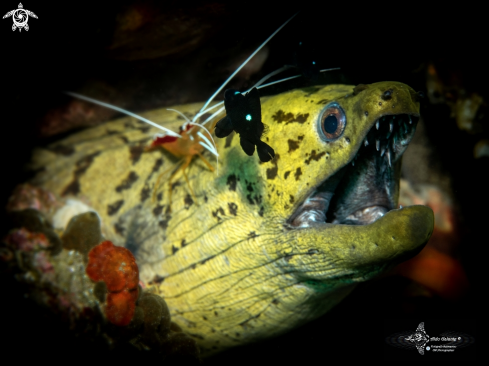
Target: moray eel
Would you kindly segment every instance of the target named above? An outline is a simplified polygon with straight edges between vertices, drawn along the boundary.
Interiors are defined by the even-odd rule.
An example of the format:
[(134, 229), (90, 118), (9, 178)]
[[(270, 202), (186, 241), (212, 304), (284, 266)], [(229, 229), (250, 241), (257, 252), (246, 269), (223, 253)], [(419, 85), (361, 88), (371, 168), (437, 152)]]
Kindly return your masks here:
[[(409, 86), (398, 82), (382, 82), (361, 86), (331, 85), (292, 90), (275, 96), (261, 98), (263, 122), (269, 127), (264, 140), (274, 148), (277, 156), (269, 163), (261, 163), (257, 156), (249, 157), (241, 149), (238, 136), (233, 133), (225, 139), (216, 139), (220, 156), (217, 172), (211, 172), (200, 159), (194, 159), (187, 172), (197, 203), (180, 171), (174, 178), (171, 211), (168, 207), (168, 178), (179, 160), (165, 151), (143, 152), (157, 130), (128, 117), (80, 132), (35, 153), (33, 168), (42, 168), (32, 182), (62, 197), (78, 200), (92, 208), (101, 216), (105, 238), (131, 250), (136, 257), (142, 280), (147, 287), (164, 297), (171, 311), (172, 319), (199, 343), (204, 356), (238, 345), (278, 335), (324, 314), (349, 293), (357, 283), (368, 280), (396, 264), (417, 254), (431, 236), (434, 222), (432, 209), (424, 206), (397, 208), (401, 157), (414, 134), (419, 114), (417, 95)], [(183, 121), (175, 112), (159, 110), (142, 115), (176, 131)], [(188, 116), (198, 113), (202, 103), (174, 107)], [(160, 174), (163, 184), (155, 186)], [(156, 200), (151, 199), (154, 188)]]

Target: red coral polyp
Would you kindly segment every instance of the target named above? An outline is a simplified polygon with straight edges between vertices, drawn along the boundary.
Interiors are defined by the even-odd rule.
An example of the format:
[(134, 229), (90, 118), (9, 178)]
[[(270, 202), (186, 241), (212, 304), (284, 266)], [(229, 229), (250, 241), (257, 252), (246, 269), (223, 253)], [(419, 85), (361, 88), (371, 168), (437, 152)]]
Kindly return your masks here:
[(107, 319), (112, 323), (116, 325), (125, 325), (129, 324), (134, 314), (138, 291), (137, 287), (139, 282), (139, 273), (135, 258), (129, 250), (122, 247), (115, 246), (109, 241), (105, 241), (90, 250), (88, 257), (89, 261), (86, 270), (87, 275), (94, 281), (104, 281), (108, 289), (106, 312)]

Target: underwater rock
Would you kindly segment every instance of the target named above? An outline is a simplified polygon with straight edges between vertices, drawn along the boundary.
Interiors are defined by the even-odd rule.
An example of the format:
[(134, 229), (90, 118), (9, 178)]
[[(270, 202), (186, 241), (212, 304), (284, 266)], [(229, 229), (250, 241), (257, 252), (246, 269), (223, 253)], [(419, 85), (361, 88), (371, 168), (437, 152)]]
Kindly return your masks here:
[(141, 297), (138, 303), (138, 307), (141, 307), (144, 313), (144, 329), (142, 335), (144, 341), (152, 345), (161, 345), (166, 339), (170, 331), (170, 325), (171, 321), (170, 314), (167, 304), (160, 296), (151, 293), (145, 292)]
[(96, 309), (97, 305), (96, 299), (92, 294), (93, 284), (84, 272), (84, 256), (76, 251), (63, 250), (60, 239), (50, 227), (49, 223), (41, 212), (33, 209), (27, 209), (22, 211), (15, 211), (11, 213), (11, 217), (13, 228), (3, 240), (0, 246), (1, 257), (3, 264), (0, 269), (3, 274), (14, 274), (16, 280), (29, 286), (28, 296), (40, 304), (62, 314), (62, 318), (67, 318), (73, 326), (82, 314), (86, 313), (86, 309)]
[(49, 248), (49, 243), (46, 237), (43, 233), (30, 233), (26, 228), (22, 228), (12, 232), (4, 239), (6, 244), (10, 247), (15, 250), (19, 250), (23, 252), (30, 252), (36, 250)]
[[(181, 332), (171, 332), (168, 337), (167, 341), (162, 345), (160, 352), (168, 356), (172, 359), (179, 362), (183, 360), (188, 361), (196, 361), (200, 360), (200, 353), (195, 341), (191, 338), (185, 333)], [(169, 361), (168, 359), (164, 361)]]
[(46, 235), (40, 232), (31, 232), (24, 227), (11, 230), (7, 236), (3, 240), (3, 244), (0, 248), (0, 260), (5, 263), (15, 272), (15, 264), (24, 270), (25, 274), (24, 278), (27, 282), (31, 282), (43, 276), (52, 276), (54, 272), (53, 267), (46, 255), (45, 250), (49, 249), (51, 245)]
[[(189, 336), (176, 324), (172, 322), (169, 310), (167, 304), (161, 296), (143, 290), (139, 287), (140, 298), (137, 302), (132, 320), (125, 326), (120, 326), (113, 323), (107, 326), (107, 332), (111, 337), (119, 342), (127, 342), (136, 348), (142, 351), (152, 350), (167, 362), (178, 364), (190, 362), (191, 364), (196, 363), (200, 363), (200, 351), (194, 339)], [(107, 297), (108, 304), (111, 293)]]
[(450, 69), (445, 62), (438, 60), (438, 62), (432, 62), (428, 64), (426, 76), (426, 85), (429, 102), (433, 105), (445, 105), (451, 110), (451, 118), (455, 119), (457, 127), (461, 130), (471, 134), (480, 134), (487, 130), (485, 126), (485, 115), (487, 115), (487, 100), (483, 97), (484, 89), (474, 88), (474, 84), (470, 83), (468, 75), (471, 71), (465, 70)]
[(58, 230), (66, 230), (71, 219), (77, 215), (89, 212), (95, 212), (88, 205), (83, 202), (79, 200), (70, 198), (65, 201), (64, 205), (55, 212), (52, 217), (52, 223), (54, 228)]
[[(158, 359), (166, 359), (170, 356), (172, 362), (200, 362), (200, 353), (195, 341), (182, 331), (180, 327), (172, 322), (167, 304), (161, 296), (143, 290), (139, 282), (139, 272), (134, 256), (126, 248), (114, 246), (111, 242), (106, 241), (94, 246), (102, 237), (99, 217), (93, 212), (87, 212), (73, 217), (67, 226), (61, 240), (43, 213), (37, 210), (29, 208), (24, 210), (11, 212), (13, 229), (5, 236), (0, 244), (0, 274), (5, 275), (14, 275), (16, 280), (28, 286), (27, 296), (39, 304), (50, 309), (68, 322), (71, 328), (87, 337), (106, 340), (108, 347), (127, 347), (128, 343), (140, 350), (151, 350)], [(53, 253), (53, 241), (58, 243), (57, 253)]]
[(9, 198), (6, 209), (8, 212), (17, 211), (21, 211), (27, 209), (33, 209), (39, 211), (48, 216), (60, 205), (53, 194), (45, 189), (28, 184), (20, 184), (17, 185)]
[(102, 241), (102, 235), (100, 225), (100, 220), (97, 214), (91, 211), (74, 216), (70, 221), (62, 237), (63, 247), (69, 250), (71, 249), (76, 250), (85, 255), (96, 245)]
[[(45, 249), (49, 249), (54, 255), (58, 254), (62, 248), (62, 244), (60, 239), (53, 229), (52, 225), (48, 221), (42, 212), (32, 208), (28, 208), (23, 210), (9, 212), (9, 219), (10, 221), (9, 226), (15, 228), (23, 228), (32, 235), (37, 234), (41, 234), (45, 235), (48, 245)], [(21, 250), (27, 249), (22, 244), (18, 243), (20, 245), (17, 249)], [(28, 235), (18, 232), (19, 235)]]
[(474, 147), (474, 158), (478, 159), (484, 157), (489, 157), (489, 139), (483, 139), (479, 141), (478, 141)]

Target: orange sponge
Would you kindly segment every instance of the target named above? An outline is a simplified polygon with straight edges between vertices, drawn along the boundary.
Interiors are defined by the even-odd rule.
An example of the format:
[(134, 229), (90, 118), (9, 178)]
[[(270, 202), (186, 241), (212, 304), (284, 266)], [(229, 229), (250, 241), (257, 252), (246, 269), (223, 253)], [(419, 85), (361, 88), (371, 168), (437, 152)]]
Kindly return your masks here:
[(87, 275), (94, 281), (104, 281), (108, 290), (107, 298), (106, 315), (108, 320), (113, 324), (123, 326), (128, 325), (132, 319), (135, 309), (135, 305), (138, 295), (139, 271), (133, 254), (126, 248), (115, 246), (109, 241), (105, 241), (90, 250), (88, 254), (88, 264), (86, 270)]

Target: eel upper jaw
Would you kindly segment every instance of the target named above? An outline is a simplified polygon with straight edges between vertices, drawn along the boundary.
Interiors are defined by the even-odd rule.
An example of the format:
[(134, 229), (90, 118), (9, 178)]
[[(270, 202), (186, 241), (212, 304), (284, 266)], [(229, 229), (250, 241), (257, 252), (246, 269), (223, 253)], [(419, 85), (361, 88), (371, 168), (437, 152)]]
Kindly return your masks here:
[(419, 118), (418, 114), (386, 114), (379, 117), (366, 135), (360, 147), (354, 156), (347, 164), (317, 187), (312, 192), (297, 208), (287, 222), (290, 229), (309, 227), (326, 224), (366, 225), (374, 222), (396, 206), (400, 172), (400, 158), (414, 135), (415, 129)]

